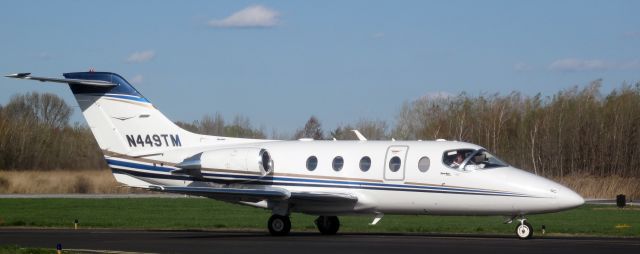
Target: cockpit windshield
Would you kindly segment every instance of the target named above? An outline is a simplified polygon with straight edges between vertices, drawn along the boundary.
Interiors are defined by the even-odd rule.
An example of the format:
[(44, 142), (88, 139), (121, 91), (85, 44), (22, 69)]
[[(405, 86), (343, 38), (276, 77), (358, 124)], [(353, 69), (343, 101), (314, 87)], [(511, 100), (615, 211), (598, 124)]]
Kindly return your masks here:
[(465, 171), (470, 170), (487, 169), (492, 168), (505, 167), (509, 165), (484, 149), (480, 149), (476, 150), (472, 149), (459, 149), (457, 150), (446, 151), (443, 155), (443, 163), (451, 168), (457, 169)]

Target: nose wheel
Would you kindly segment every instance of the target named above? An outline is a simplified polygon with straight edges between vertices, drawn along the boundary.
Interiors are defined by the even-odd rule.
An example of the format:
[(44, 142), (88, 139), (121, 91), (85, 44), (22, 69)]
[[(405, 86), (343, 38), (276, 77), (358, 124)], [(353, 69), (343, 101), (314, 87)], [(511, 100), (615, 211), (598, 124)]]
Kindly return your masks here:
[(533, 234), (533, 228), (530, 223), (527, 222), (526, 219), (518, 219), (519, 223), (516, 228), (516, 233), (519, 238), (523, 240), (532, 238)]
[(276, 214), (272, 215), (268, 221), (268, 229), (271, 235), (276, 236), (284, 236), (289, 234), (291, 228), (291, 224), (289, 216), (284, 216)]

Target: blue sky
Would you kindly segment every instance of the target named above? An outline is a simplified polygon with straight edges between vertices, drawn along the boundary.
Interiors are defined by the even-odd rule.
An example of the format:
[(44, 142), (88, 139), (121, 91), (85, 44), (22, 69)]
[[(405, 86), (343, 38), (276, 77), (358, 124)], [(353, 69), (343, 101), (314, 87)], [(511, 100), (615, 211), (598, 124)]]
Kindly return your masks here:
[[(219, 112), (229, 119), (238, 114), (249, 117), (255, 126), (265, 126), (268, 134), (274, 128), (280, 132), (292, 132), (303, 125), (310, 115), (317, 115), (327, 129), (366, 118), (393, 122), (403, 102), (434, 94), (457, 94), (464, 91), (470, 94), (521, 92), (530, 96), (539, 92), (545, 95), (602, 78), (605, 93), (625, 82), (640, 82), (640, 1), (291, 1), (4, 1), (0, 10), (0, 73), (31, 72), (35, 75), (58, 76), (63, 72), (84, 71), (90, 69), (120, 73), (172, 120), (190, 121), (198, 119), (205, 114)], [(0, 78), (0, 104), (6, 104), (12, 94), (38, 90), (60, 94), (72, 105), (77, 105), (66, 87)], [(73, 120), (84, 121), (77, 113)]]

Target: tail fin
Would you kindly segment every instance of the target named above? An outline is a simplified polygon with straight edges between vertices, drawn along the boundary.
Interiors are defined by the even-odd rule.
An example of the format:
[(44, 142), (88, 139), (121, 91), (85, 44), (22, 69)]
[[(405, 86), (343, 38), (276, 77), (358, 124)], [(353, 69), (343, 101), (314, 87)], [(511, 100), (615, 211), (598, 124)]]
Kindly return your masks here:
[(252, 143), (268, 140), (261, 140), (208, 136), (191, 133), (179, 127), (167, 118), (159, 111), (129, 83), (124, 78), (117, 74), (108, 72), (76, 72), (63, 74), (66, 79), (31, 76), (31, 73), (18, 73), (5, 76), (10, 78), (27, 79), (47, 82), (68, 83), (97, 142), (106, 155), (115, 153), (135, 157), (154, 154), (181, 148), (243, 143)]
[(118, 74), (106, 72), (77, 72), (73, 73), (65, 73), (64, 78), (78, 80), (88, 80), (103, 81), (115, 84), (115, 86), (89, 86), (81, 84), (69, 83), (70, 88), (74, 95), (100, 147), (104, 151), (130, 155), (151, 153), (168, 148), (175, 148), (198, 143), (200, 136), (184, 130), (173, 123), (159, 111), (129, 83)]

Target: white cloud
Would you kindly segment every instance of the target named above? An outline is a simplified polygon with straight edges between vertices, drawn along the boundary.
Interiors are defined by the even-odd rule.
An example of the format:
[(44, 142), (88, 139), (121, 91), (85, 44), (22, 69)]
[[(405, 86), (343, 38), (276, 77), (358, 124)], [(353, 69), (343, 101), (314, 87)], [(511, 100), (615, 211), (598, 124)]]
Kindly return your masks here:
[(234, 28), (266, 28), (275, 26), (279, 24), (279, 19), (280, 14), (276, 11), (260, 5), (252, 5), (232, 14), (232, 15), (220, 20), (212, 20), (208, 22), (208, 25), (213, 27)]
[(620, 61), (609, 61), (598, 59), (589, 59), (567, 58), (563, 58), (555, 61), (549, 65), (549, 69), (555, 71), (567, 72), (582, 71), (594, 71), (617, 70), (629, 70), (640, 69), (640, 60)]
[(147, 50), (145, 51), (135, 52), (130, 55), (126, 60), (126, 62), (131, 63), (139, 63), (146, 62), (151, 60), (156, 56), (155, 51), (151, 50)]
[(378, 33), (374, 33), (372, 36), (372, 38), (377, 39), (382, 38), (386, 35), (382, 32), (376, 32)]
[(567, 58), (557, 60), (550, 64), (549, 69), (556, 71), (570, 72), (573, 71), (593, 71), (606, 70), (610, 68), (610, 64), (603, 60), (595, 59), (587, 59)]
[(640, 60), (637, 59), (635, 60), (624, 62), (618, 64), (618, 68), (621, 69), (639, 70), (640, 68)]
[(629, 38), (640, 38), (640, 32), (636, 31), (628, 31), (630, 32), (625, 32), (623, 35), (624, 37)]
[(135, 84), (138, 84), (143, 83), (144, 79), (143, 75), (137, 74), (139, 75), (135, 75), (132, 79), (131, 77), (131, 82)]
[(533, 66), (530, 65), (526, 63), (522, 62), (517, 62), (519, 63), (514, 64), (514, 70), (517, 71), (521, 72), (533, 70)]
[(37, 55), (38, 58), (44, 60), (48, 60), (52, 59), (52, 55), (46, 52), (42, 52)]
[(448, 99), (452, 97), (455, 97), (455, 95), (445, 91), (434, 91), (436, 92), (431, 92), (427, 93), (422, 96), (421, 95), (421, 99), (426, 100), (433, 100), (444, 99)]

